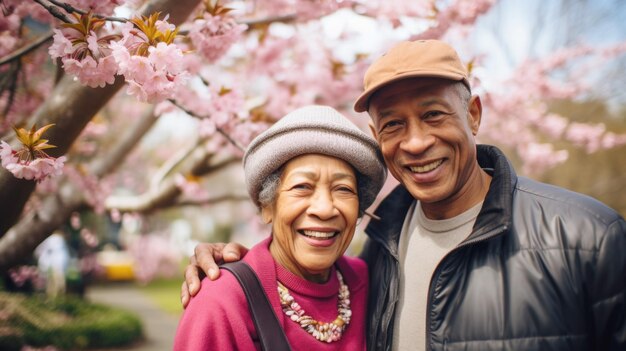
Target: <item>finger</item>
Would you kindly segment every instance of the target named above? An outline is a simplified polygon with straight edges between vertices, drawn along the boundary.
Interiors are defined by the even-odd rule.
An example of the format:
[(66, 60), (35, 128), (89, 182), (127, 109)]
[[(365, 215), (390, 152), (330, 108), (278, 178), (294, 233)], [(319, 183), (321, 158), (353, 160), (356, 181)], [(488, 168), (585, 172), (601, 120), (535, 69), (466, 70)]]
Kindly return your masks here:
[(222, 254), (225, 244), (221, 243), (207, 244), (209, 243), (201, 243), (196, 246), (195, 251), (195, 257), (197, 261), (197, 266), (212, 280), (216, 280), (219, 276), (219, 272), (218, 263), (223, 263), (223, 258)]
[(184, 286), (181, 290), (185, 288), (187, 289), (188, 294), (192, 297), (196, 295), (200, 289), (200, 277), (199, 273), (198, 266), (190, 264), (186, 267), (185, 272)]
[(185, 281), (184, 280), (181, 286), (181, 302), (184, 310), (186, 308), (190, 300), (190, 297), (187, 282)]
[(240, 260), (248, 251), (246, 247), (238, 243), (227, 243), (223, 250), (224, 262), (232, 262)]

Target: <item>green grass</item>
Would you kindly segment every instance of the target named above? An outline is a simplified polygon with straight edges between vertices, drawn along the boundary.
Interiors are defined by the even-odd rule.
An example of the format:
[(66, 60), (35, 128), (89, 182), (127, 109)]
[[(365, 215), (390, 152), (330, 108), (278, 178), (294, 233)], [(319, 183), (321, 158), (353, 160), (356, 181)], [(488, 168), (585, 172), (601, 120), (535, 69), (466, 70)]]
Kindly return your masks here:
[(171, 279), (156, 279), (143, 286), (139, 286), (140, 290), (156, 303), (159, 308), (168, 313), (179, 316), (183, 311), (180, 299), (180, 289), (183, 281), (182, 278), (175, 278)]

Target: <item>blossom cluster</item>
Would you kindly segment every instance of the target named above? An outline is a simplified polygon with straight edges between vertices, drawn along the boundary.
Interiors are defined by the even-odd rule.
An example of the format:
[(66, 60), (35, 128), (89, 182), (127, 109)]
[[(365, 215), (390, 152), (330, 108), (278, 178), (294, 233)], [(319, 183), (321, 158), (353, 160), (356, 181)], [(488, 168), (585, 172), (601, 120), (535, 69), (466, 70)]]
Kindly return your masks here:
[[(196, 63), (185, 58), (187, 50), (185, 42), (181, 44), (173, 42), (179, 33), (176, 26), (168, 22), (168, 16), (159, 20), (159, 12), (147, 17), (134, 18), (116, 26), (110, 24), (105, 26), (105, 20), (90, 13), (80, 15), (73, 13), (72, 23), (63, 23), (60, 29), (54, 29), (54, 42), (49, 49), (50, 56), (54, 59), (60, 59), (65, 71), (74, 76), (83, 84), (92, 87), (103, 87), (114, 82), (116, 74), (123, 76), (128, 86), (127, 93), (134, 96), (140, 101), (152, 103), (160, 102), (174, 97), (188, 80), (190, 71)], [(203, 55), (209, 62), (213, 63), (223, 56), (235, 42), (239, 40), (247, 26), (239, 24), (228, 14), (229, 9), (216, 5), (207, 6), (207, 9), (193, 21), (188, 36), (195, 50)], [(89, 9), (98, 10), (98, 6), (90, 0), (82, 0)]]
[(445, 8), (440, 10), (433, 6), (434, 10), (434, 25), (425, 31), (411, 38), (412, 40), (425, 39), (436, 39), (441, 38), (448, 33), (451, 29), (455, 27), (463, 34), (468, 34), (462, 32), (463, 26), (469, 26), (475, 23), (479, 16), (486, 13), (497, 2), (494, 0), (457, 0), (452, 2)]
[(207, 191), (200, 182), (199, 178), (190, 174), (185, 176), (179, 173), (174, 176), (174, 181), (176, 185), (180, 190), (184, 196), (192, 200), (199, 202), (205, 201), (210, 197)]
[(110, 54), (110, 50), (102, 45), (102, 39), (92, 30), (86, 33), (77, 32), (74, 28), (54, 29), (53, 43), (49, 49), (50, 56), (54, 59), (60, 58), (66, 72), (76, 77), (83, 84), (92, 87), (103, 87), (114, 82), (117, 71), (117, 67), (113, 58)]
[(211, 63), (216, 61), (224, 55), (229, 50), (231, 46), (241, 38), (242, 33), (246, 30), (247, 26), (237, 23), (233, 18), (225, 16), (215, 16), (207, 12), (200, 18), (194, 20), (189, 33), (189, 37), (195, 48)]
[(31, 161), (21, 160), (16, 156), (16, 151), (12, 149), (10, 145), (3, 141), (0, 141), (0, 157), (2, 166), (10, 172), (17, 178), (29, 180), (34, 180), (38, 182), (42, 181), (48, 177), (55, 176), (62, 174), (64, 164), (66, 160), (65, 155), (58, 158), (47, 157), (45, 158), (37, 158)]

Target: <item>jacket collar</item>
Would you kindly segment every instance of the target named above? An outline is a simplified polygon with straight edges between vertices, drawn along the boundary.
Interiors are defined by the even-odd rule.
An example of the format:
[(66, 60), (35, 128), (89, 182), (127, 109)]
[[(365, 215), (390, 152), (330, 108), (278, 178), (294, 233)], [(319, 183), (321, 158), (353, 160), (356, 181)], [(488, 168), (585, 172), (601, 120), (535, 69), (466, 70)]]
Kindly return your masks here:
[[(504, 154), (496, 146), (484, 145), (477, 145), (477, 159), (480, 166), (493, 177), (488, 192), (471, 234), (461, 245), (486, 239), (511, 227), (513, 190), (517, 182), (517, 175)], [(379, 220), (372, 218), (365, 230), (366, 234), (373, 240), (387, 249), (397, 259), (399, 237), (408, 209), (415, 200), (403, 185), (399, 185), (383, 200), (375, 211), (375, 215), (379, 217)]]

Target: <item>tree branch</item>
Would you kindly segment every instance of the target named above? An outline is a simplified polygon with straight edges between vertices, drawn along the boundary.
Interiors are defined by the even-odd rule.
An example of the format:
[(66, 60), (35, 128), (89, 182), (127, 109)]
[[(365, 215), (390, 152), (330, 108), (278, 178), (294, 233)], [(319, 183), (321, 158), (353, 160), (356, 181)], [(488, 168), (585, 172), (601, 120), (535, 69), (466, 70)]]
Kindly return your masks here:
[(202, 138), (197, 138), (197, 140), (186, 148), (181, 150), (173, 156), (166, 160), (164, 164), (157, 170), (156, 174), (152, 178), (150, 182), (150, 188), (155, 190), (173, 169), (181, 164), (185, 159), (189, 157), (192, 153), (202, 142)]
[[(63, 8), (66, 12), (71, 13), (75, 12), (84, 15), (88, 13), (88, 11), (85, 11), (72, 6), (72, 5), (62, 2), (55, 0), (47, 0), (51, 3), (59, 7)], [(124, 23), (128, 21), (128, 19), (119, 17), (106, 16), (97, 14), (93, 14), (93, 16), (102, 19), (110, 21), (122, 22)]]
[(47, 10), (51, 15), (65, 23), (71, 23), (71, 21), (62, 13), (61, 12), (58, 7), (50, 5), (47, 4), (42, 1), (44, 0), (34, 0), (35, 2), (39, 4)]
[[(245, 148), (238, 142), (232, 138), (229, 134), (224, 131), (223, 128), (216, 126), (216, 130), (224, 137), (233, 145), (243, 152), (245, 152)], [(187, 109), (183, 106), (173, 99), (169, 99), (168, 101), (169, 101), (184, 112), (193, 117), (201, 119), (202, 117), (197, 115), (193, 112)]]
[[(129, 196), (111, 196), (105, 200), (105, 207), (109, 210), (117, 210), (121, 212), (132, 212), (149, 213), (159, 208), (174, 206), (178, 203), (178, 199), (182, 193), (173, 176), (171, 176), (161, 181), (158, 187), (152, 187), (145, 193), (139, 195)], [(214, 155), (210, 153), (204, 147), (197, 147), (178, 173), (186, 174), (190, 174), (196, 177), (201, 177), (218, 171), (230, 165), (240, 162), (240, 158), (230, 158), (211, 165), (208, 162)]]
[(198, 201), (194, 200), (187, 200), (179, 201), (175, 204), (178, 206), (195, 206), (212, 205), (223, 202), (230, 201), (248, 201), (251, 199), (247, 196), (234, 194), (228, 194), (230, 195), (225, 195)]
[(10, 54), (0, 58), (0, 66), (13, 61), (31, 52), (47, 42), (53, 37), (53, 33), (54, 32), (50, 31), (45, 34), (36, 40), (17, 50)]
[(129, 128), (118, 138), (115, 146), (99, 158), (96, 158), (90, 165), (90, 169), (92, 174), (97, 177), (101, 177), (112, 172), (123, 163), (125, 158), (134, 148), (148, 131), (153, 127), (157, 120), (154, 114), (154, 106), (147, 111)]

